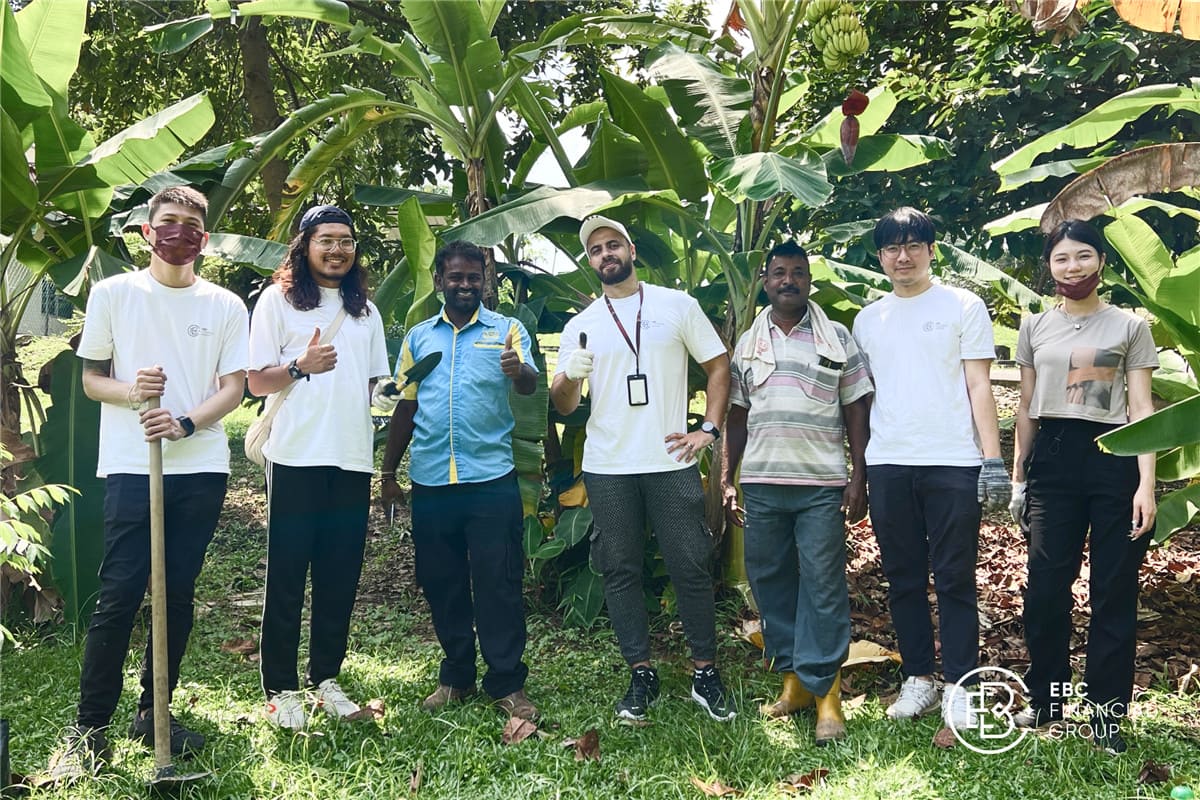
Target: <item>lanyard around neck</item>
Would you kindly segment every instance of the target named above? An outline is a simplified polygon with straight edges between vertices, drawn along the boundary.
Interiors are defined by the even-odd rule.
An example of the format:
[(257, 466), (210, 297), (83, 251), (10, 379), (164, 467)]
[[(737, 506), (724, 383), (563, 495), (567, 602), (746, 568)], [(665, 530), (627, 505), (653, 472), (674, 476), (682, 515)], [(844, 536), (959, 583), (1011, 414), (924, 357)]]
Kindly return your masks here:
[(639, 284), (638, 294), (639, 302), (635, 326), (635, 335), (636, 343), (631, 339), (618, 316), (607, 295), (605, 295), (604, 299), (618, 329), (635, 357), (635, 374), (640, 374), (640, 340), (642, 307), (644, 298), (643, 291), (643, 286)]

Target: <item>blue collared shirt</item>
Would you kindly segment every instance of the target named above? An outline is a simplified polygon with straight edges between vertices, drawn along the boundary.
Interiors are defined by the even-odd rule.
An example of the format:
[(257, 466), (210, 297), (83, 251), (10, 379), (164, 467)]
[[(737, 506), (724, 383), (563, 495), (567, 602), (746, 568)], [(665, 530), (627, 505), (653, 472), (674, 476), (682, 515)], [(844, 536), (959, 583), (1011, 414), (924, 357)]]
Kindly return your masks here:
[(464, 328), (457, 330), (444, 311), (412, 328), (405, 337), (397, 363), (395, 377), (399, 383), (414, 363), (433, 352), (442, 352), (442, 359), (428, 376), (405, 389), (401, 398), (418, 402), (410, 448), (409, 479), (424, 486), (482, 482), (501, 477), (514, 469), (511, 442), (514, 421), (508, 400), (511, 382), (500, 369), (500, 358), (508, 335), (521, 361), (537, 370), (530, 358), (530, 338), (522, 323), (481, 306)]

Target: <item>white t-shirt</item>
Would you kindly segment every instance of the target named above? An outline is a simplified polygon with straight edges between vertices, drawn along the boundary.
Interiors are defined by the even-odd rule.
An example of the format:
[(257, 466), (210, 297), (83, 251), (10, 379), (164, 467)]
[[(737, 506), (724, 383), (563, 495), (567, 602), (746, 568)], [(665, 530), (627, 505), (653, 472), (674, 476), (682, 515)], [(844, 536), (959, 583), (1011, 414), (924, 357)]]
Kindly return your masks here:
[[(188, 413), (219, 390), (219, 377), (247, 369), (247, 310), (240, 297), (201, 278), (185, 289), (168, 287), (155, 280), (148, 269), (113, 276), (97, 283), (90, 292), (85, 323), (77, 355), (88, 360), (112, 360), (112, 378), (133, 383), (138, 369), (161, 365), (167, 379), (161, 405), (177, 417)], [(102, 403), (97, 476), (149, 473), (149, 455), (138, 413), (124, 405)], [(222, 422), (217, 421), (178, 441), (163, 440), (163, 474), (229, 473), (229, 448)]]
[[(368, 300), (368, 313), (358, 318), (347, 314), (332, 341), (338, 358), (335, 369), (303, 379), (290, 391), (273, 422), (271, 435), (263, 450), (266, 460), (288, 466), (334, 466), (347, 471), (374, 472), (369, 380), (390, 374), (381, 314)], [(321, 303), (314, 309), (301, 312), (288, 303), (278, 285), (273, 284), (262, 293), (252, 316), (250, 339), (250, 370), (257, 370), (288, 363), (306, 350), (316, 327), (325, 333), (343, 305), (338, 289), (321, 287)], [(267, 403), (274, 403), (273, 393)]]
[(928, 466), (979, 466), (982, 455), (966, 388), (963, 360), (995, 358), (993, 332), (986, 306), (976, 295), (963, 289), (935, 284), (919, 295), (905, 299), (892, 293), (862, 309), (854, 320), (853, 335), (866, 359), (875, 384), (875, 394), (870, 416), (870, 439), (865, 453), (868, 465), (886, 464)]
[[(646, 376), (649, 404), (641, 406), (629, 405), (627, 376), (636, 372), (635, 356), (614, 321), (602, 296), (568, 322), (561, 337), (557, 372), (563, 372), (570, 354), (579, 347), (579, 332), (587, 332), (587, 348), (594, 353), (593, 371), (589, 379), (591, 406), (582, 466), (584, 471), (601, 474), (635, 474), (672, 471), (687, 468), (692, 464), (676, 460), (667, 452), (665, 438), (669, 433), (686, 433), (688, 354), (701, 364), (728, 351), (695, 299), (683, 292), (643, 283), (645, 301), (642, 308), (640, 372)], [(634, 343), (640, 296), (636, 293), (610, 302), (630, 338)]]

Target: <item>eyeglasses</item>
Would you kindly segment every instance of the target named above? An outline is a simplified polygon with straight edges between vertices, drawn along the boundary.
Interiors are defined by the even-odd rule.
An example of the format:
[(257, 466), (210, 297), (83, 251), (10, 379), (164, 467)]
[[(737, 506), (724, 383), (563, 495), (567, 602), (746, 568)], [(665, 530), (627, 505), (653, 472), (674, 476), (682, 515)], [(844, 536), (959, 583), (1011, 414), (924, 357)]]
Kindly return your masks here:
[(923, 242), (912, 241), (904, 244), (892, 244), (882, 247), (879, 252), (884, 256), (888, 258), (897, 258), (900, 254), (902, 250), (912, 258), (926, 251), (929, 245)]
[(321, 237), (311, 240), (319, 250), (326, 251), (342, 250), (349, 252), (354, 252), (356, 248), (356, 240), (352, 238), (344, 238), (338, 239)]

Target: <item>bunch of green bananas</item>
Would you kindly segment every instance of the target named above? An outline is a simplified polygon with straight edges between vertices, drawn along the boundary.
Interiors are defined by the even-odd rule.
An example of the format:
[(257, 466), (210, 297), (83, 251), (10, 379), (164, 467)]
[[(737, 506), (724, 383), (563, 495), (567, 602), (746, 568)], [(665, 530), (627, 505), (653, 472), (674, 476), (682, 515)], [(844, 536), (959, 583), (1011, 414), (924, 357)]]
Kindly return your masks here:
[(824, 64), (828, 69), (838, 69), (847, 65), (852, 59), (865, 53), (869, 47), (868, 37), (853, 5), (842, 0), (811, 0), (806, 9), (806, 19), (812, 27), (812, 39), (815, 46), (821, 51)]

